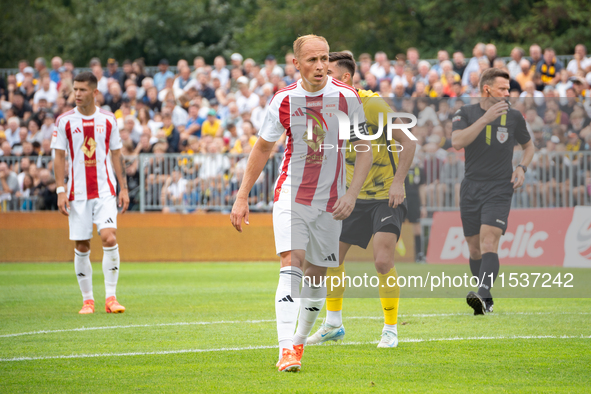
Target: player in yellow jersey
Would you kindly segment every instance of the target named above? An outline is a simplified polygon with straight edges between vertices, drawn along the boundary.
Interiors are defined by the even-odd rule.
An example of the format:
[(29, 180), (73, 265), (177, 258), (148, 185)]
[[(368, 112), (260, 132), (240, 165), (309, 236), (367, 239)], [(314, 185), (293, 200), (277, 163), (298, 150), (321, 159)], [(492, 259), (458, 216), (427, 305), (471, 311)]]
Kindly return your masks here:
[[(380, 138), (372, 141), (373, 157), (372, 167), (359, 195), (353, 212), (343, 223), (339, 246), (339, 268), (328, 268), (327, 276), (341, 276), (345, 273), (344, 260), (350, 246), (356, 245), (366, 249), (373, 235), (373, 244), (374, 260), (379, 279), (379, 293), (385, 322), (378, 348), (396, 347), (398, 343), (397, 328), (397, 319), (400, 290), (395, 281), (387, 279), (397, 276), (394, 266), (394, 252), (407, 211), (405, 197), (404, 182), (413, 158), (416, 145), (401, 129), (394, 129), (392, 133), (393, 141), (388, 141), (385, 129)], [(344, 284), (338, 288), (330, 289), (331, 279), (327, 279), (327, 317), (318, 331), (308, 339), (307, 344), (322, 343), (331, 340), (335, 341), (343, 339), (345, 332), (342, 322), (342, 298), (344, 291)], [(369, 131), (372, 136), (379, 130), (379, 114), (383, 113), (383, 124), (386, 125), (386, 114), (393, 111), (390, 107), (378, 94), (371, 91), (358, 90), (358, 93), (362, 101)], [(351, 86), (355, 70), (355, 63), (351, 54), (347, 52), (330, 52), (328, 75)], [(356, 155), (354, 150), (346, 150), (347, 187), (351, 181)], [(403, 147), (399, 158), (397, 151), (401, 147), (389, 146), (395, 143)]]

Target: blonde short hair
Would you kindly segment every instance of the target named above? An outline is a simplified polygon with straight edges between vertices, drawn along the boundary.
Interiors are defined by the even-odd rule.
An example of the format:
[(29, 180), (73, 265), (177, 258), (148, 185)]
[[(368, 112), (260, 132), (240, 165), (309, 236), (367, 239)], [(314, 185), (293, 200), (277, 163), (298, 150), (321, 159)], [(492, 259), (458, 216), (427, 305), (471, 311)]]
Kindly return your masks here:
[(327, 46), (329, 52), (331, 50), (327, 41), (324, 37), (311, 34), (309, 35), (301, 36), (296, 39), (293, 44), (293, 49), (294, 55), (298, 60), (300, 57), (300, 53), (303, 46), (306, 43), (313, 40), (318, 40), (323, 41)]

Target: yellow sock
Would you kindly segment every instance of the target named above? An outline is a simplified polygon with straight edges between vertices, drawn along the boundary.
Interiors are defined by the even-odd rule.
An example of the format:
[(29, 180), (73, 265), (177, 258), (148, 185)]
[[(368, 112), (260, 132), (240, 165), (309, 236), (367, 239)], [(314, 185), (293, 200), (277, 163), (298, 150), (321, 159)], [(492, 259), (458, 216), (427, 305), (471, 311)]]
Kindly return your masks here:
[[(345, 270), (344, 264), (342, 264), (336, 268), (327, 268), (327, 292), (326, 307), (327, 311), (341, 311), (342, 309), (343, 299), (342, 299), (345, 289), (345, 284), (342, 280)], [(341, 279), (340, 286), (332, 287), (331, 276), (335, 276)], [(338, 284), (335, 279), (335, 284)]]
[[(397, 324), (397, 318), (399, 303), (400, 288), (397, 282), (397, 273), (394, 267), (386, 274), (378, 274), (379, 282), (379, 291), (380, 299), (384, 314), (385, 320), (385, 324), (389, 325), (393, 325)], [(396, 279), (396, 285), (392, 286), (394, 283), (394, 279)], [(390, 277), (395, 278), (387, 281)], [(389, 281), (390, 286), (387, 285)]]

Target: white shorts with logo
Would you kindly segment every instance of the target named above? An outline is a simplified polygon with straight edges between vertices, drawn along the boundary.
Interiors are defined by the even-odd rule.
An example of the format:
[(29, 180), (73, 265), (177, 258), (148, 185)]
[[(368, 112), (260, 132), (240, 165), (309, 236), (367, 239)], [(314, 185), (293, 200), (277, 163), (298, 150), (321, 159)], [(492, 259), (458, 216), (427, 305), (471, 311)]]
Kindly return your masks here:
[(88, 200), (70, 201), (69, 223), (70, 233), (70, 240), (90, 240), (93, 236), (93, 224), (96, 224), (99, 235), (101, 230), (105, 228), (117, 228), (117, 198), (114, 196), (109, 196)]
[(287, 251), (296, 250), (306, 250), (306, 260), (317, 266), (324, 267), (339, 267), (339, 239), (341, 231), (342, 222), (333, 219), (332, 214), (314, 207), (288, 201), (277, 201), (273, 207), (273, 222), (276, 250), (277, 254)]

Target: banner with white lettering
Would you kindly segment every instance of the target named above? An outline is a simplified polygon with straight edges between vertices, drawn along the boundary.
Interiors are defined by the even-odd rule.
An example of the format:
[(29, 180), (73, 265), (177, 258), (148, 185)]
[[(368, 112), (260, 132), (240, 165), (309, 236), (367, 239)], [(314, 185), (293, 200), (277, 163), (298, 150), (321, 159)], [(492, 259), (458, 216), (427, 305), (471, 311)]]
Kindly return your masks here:
[(565, 251), (564, 266), (568, 267), (591, 268), (591, 207), (581, 206), (574, 207), (574, 215), (567, 232), (564, 245)]
[[(507, 231), (501, 238), (498, 251), (502, 264), (515, 265), (554, 266), (562, 266), (565, 259), (565, 238), (575, 212), (574, 208), (557, 208), (553, 209), (515, 209), (510, 212)], [(427, 257), (427, 263), (467, 263), (469, 256), (468, 247), (463, 234), (460, 212), (436, 212), (433, 217), (433, 223), (430, 233)], [(591, 231), (589, 227), (591, 220), (591, 215), (589, 215), (590, 220), (582, 237), (589, 235), (589, 244), (586, 248), (591, 248)], [(584, 247), (582, 242), (580, 248)]]

